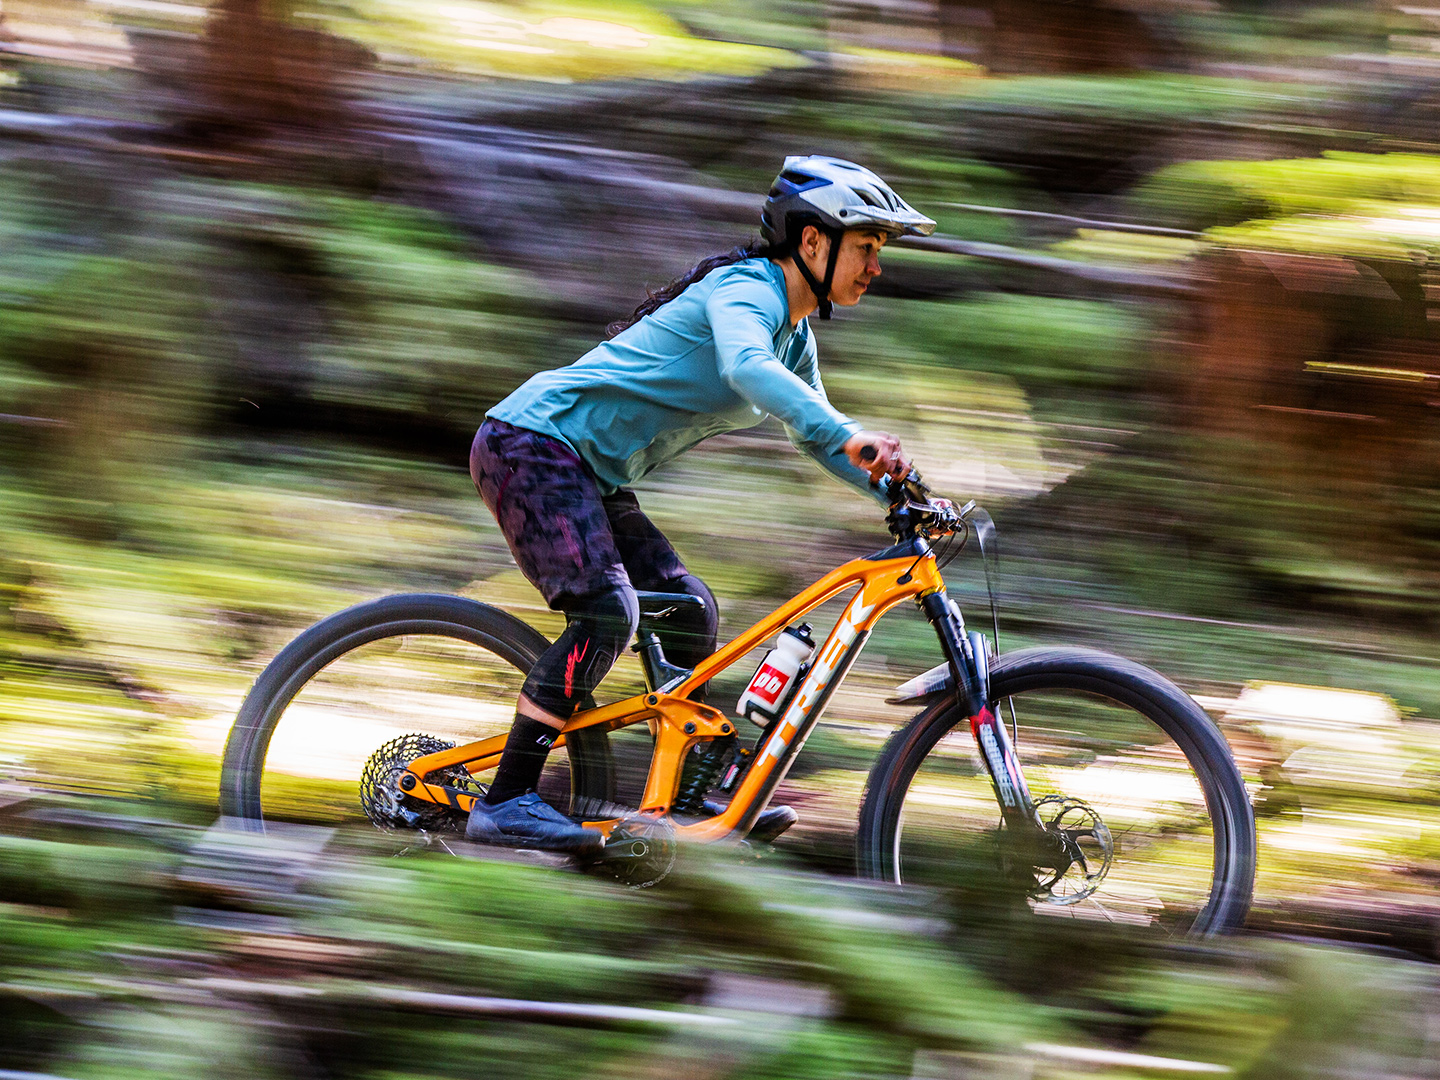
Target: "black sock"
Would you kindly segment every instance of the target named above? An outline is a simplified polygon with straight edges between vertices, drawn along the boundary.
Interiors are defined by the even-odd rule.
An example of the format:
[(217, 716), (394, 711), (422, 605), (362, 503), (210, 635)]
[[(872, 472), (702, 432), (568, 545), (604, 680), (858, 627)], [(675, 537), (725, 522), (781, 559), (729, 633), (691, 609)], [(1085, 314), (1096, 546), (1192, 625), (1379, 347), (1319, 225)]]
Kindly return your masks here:
[(503, 753), (485, 799), (486, 804), (493, 805), (512, 799), (536, 788), (551, 746), (558, 734), (555, 728), (526, 716), (517, 713)]

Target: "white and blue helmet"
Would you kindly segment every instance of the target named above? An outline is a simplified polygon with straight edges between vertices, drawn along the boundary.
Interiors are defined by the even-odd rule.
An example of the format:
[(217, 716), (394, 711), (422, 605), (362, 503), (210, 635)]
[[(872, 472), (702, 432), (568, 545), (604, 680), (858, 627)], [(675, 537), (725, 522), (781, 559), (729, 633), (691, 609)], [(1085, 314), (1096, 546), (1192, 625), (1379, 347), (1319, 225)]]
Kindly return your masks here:
[(781, 249), (798, 241), (798, 230), (791, 225), (815, 224), (833, 231), (875, 227), (894, 235), (931, 235), (937, 223), (905, 203), (878, 175), (852, 162), (825, 156), (788, 156), (769, 193), (761, 218), (761, 236), (773, 246)]
[(909, 206), (875, 173), (851, 162), (826, 156), (787, 156), (781, 171), (772, 185), (761, 218), (761, 235), (778, 255), (792, 252), (805, 225), (816, 225), (831, 237), (828, 262), (823, 280), (817, 280), (802, 258), (793, 261), (817, 299), (819, 318), (830, 319), (833, 308), (829, 297), (843, 231), (857, 229), (881, 229), (892, 236), (932, 234), (937, 223)]

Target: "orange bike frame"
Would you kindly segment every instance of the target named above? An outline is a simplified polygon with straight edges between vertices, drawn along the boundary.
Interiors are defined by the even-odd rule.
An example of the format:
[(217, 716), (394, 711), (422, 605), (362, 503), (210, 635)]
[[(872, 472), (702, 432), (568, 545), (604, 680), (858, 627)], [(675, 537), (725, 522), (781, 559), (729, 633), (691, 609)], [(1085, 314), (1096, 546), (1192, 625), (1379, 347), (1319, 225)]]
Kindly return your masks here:
[[(565, 726), (555, 745), (563, 744), (565, 733), (598, 726), (608, 731), (645, 721), (657, 721), (654, 750), (640, 808), (641, 813), (666, 814), (674, 801), (686, 752), (699, 741), (736, 734), (735, 723), (716, 708), (689, 700), (688, 695), (800, 617), (852, 587), (859, 586), (826, 639), (782, 717), (757, 752), (728, 808), (716, 817), (676, 826), (680, 836), (705, 841), (744, 834), (763, 811), (880, 617), (904, 599), (945, 591), (933, 552), (922, 549), (900, 557), (855, 559), (837, 568), (700, 663), (681, 683), (666, 691), (656, 691), (577, 713)], [(474, 797), (425, 780), (429, 774), (458, 764), (475, 774), (497, 766), (507, 736), (499, 735), (418, 758), (411, 765), (401, 784), (409, 795), (468, 812)], [(588, 823), (608, 833), (614, 821)]]

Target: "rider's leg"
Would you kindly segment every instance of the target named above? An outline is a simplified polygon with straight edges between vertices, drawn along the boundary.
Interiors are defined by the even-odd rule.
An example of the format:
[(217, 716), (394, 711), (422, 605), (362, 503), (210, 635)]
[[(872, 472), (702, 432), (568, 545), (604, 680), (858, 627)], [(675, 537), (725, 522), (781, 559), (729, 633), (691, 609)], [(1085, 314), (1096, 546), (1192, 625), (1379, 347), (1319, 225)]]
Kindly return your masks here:
[[(633, 493), (623, 489), (603, 500), (618, 551), (635, 587), (647, 591), (689, 593), (706, 601), (703, 611), (682, 607), (658, 623), (656, 629), (670, 663), (692, 669), (715, 651), (719, 624), (718, 607), (713, 593), (697, 576), (690, 574), (665, 536), (641, 510)], [(795, 811), (786, 805), (769, 805), (752, 826), (749, 838), (754, 842), (770, 842), (799, 820)], [(708, 682), (691, 694), (693, 700), (705, 702), (709, 687)], [(704, 808), (713, 815), (723, 811), (724, 805), (706, 799)]]
[(493, 806), (535, 789), (556, 733), (609, 670), (634, 633), (639, 610), (634, 590), (626, 585), (576, 599), (562, 598), (558, 605), (567, 615), (568, 627), (538, 659), (521, 690), (515, 722), (485, 800)]
[[(647, 583), (644, 588), (651, 591), (685, 593), (700, 597), (706, 605), (703, 610), (687, 607), (678, 609), (657, 625), (657, 632), (667, 659), (679, 667), (692, 669), (716, 650), (719, 619), (715, 598), (707, 586), (699, 578), (687, 573), (679, 577)], [(691, 699), (704, 703), (707, 699), (710, 685), (707, 681), (690, 695)]]
[(521, 571), (540, 590), (550, 607), (566, 612), (569, 622), (565, 633), (541, 657), (520, 695), (515, 723), (490, 790), (493, 802), (481, 800), (472, 811), (466, 836), (488, 842), (575, 851), (596, 849), (603, 841), (599, 834), (574, 824), (542, 802), (532, 790), (556, 731), (606, 672), (634, 629), (636, 606), (633, 590), (618, 553), (597, 485), (574, 452), (558, 439), (488, 419), (472, 444), (471, 472), (480, 494), (495, 517)]
[(702, 580), (692, 574), (687, 573), (677, 577), (657, 580), (636, 586), (654, 591), (692, 594), (701, 598), (705, 604), (703, 611), (692, 607), (681, 607), (659, 623), (657, 630), (665, 649), (667, 659), (681, 666), (692, 668), (715, 651), (718, 632), (719, 618), (715, 597)]
[[(648, 591), (687, 593), (698, 596), (705, 601), (705, 609), (681, 608), (657, 624), (656, 629), (668, 661), (682, 667), (692, 668), (715, 650), (719, 619), (715, 597), (703, 582), (689, 572), (668, 540), (640, 509), (633, 493), (623, 489), (603, 500), (613, 536), (624, 566), (636, 588)], [(693, 699), (704, 701), (707, 685), (692, 695)]]

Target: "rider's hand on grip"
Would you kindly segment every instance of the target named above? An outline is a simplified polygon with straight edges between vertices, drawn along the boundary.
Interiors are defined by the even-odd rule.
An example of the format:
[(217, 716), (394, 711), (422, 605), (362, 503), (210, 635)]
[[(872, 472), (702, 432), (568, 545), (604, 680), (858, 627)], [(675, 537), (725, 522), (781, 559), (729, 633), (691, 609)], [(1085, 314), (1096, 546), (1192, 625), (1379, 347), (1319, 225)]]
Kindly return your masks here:
[(854, 466), (869, 474), (872, 486), (878, 485), (882, 477), (889, 476), (894, 481), (902, 480), (910, 468), (910, 464), (904, 456), (898, 438), (885, 432), (858, 431), (847, 440), (842, 449)]

